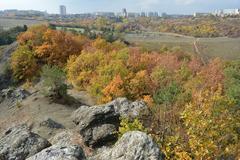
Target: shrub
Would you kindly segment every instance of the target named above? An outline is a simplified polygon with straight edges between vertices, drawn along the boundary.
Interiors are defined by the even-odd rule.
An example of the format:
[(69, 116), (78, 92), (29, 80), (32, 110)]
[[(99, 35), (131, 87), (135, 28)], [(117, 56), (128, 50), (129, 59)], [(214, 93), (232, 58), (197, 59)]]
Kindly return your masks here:
[(181, 87), (175, 82), (173, 82), (168, 85), (164, 87), (159, 89), (154, 95), (154, 101), (158, 104), (173, 104), (175, 101), (177, 97), (181, 92)]
[(60, 68), (56, 66), (52, 66), (46, 65), (42, 67), (42, 71), (41, 75), (43, 82), (43, 93), (47, 96), (51, 97), (56, 100), (62, 98), (66, 97), (67, 93), (67, 86), (65, 83), (65, 74)]
[(18, 26), (5, 31), (6, 30), (0, 30), (0, 45), (5, 45), (13, 43), (15, 40), (16, 42), (16, 39), (19, 33), (23, 32), (27, 30), (27, 26), (24, 25), (23, 27)]
[(138, 131), (147, 132), (147, 131), (144, 127), (142, 123), (137, 119), (135, 119), (132, 121), (130, 121), (130, 120), (126, 118), (122, 118), (119, 129), (119, 133), (118, 134), (120, 138), (124, 133), (125, 133), (129, 131)]
[(86, 89), (86, 86), (89, 85), (90, 82), (92, 78), (96, 76), (96, 72), (95, 74), (97, 68), (103, 60), (104, 59), (104, 55), (102, 52), (90, 53), (86, 52), (82, 52), (79, 56), (71, 56), (68, 61), (66, 68), (67, 72), (68, 81), (72, 83), (76, 88), (81, 89)]
[(226, 95), (230, 98), (231, 98), (236, 101), (237, 105), (240, 105), (240, 65), (239, 61), (234, 61), (236, 62), (230, 62), (232, 63), (228, 64), (224, 70), (225, 79), (224, 82), (226, 93)]
[(18, 81), (21, 81), (29, 79), (31, 80), (32, 78), (38, 74), (38, 66), (36, 60), (33, 55), (34, 53), (27, 47), (29, 46), (20, 46), (13, 54), (11, 58), (11, 70), (12, 68), (14, 78)]
[(124, 95), (124, 93), (123, 82), (120, 76), (121, 75), (117, 75), (117, 76), (113, 78), (113, 79), (107, 86), (103, 91), (104, 97), (103, 99), (102, 97), (102, 102), (107, 102), (111, 101), (116, 98), (119, 97), (125, 96)]
[(201, 92), (186, 106), (184, 111), (182, 114), (182, 118), (184, 122), (189, 139), (189, 145), (192, 153), (195, 159), (212, 159), (213, 157), (216, 159), (233, 159), (230, 157), (235, 157), (239, 156), (239, 150), (237, 149), (239, 146), (239, 127), (240, 123), (239, 114), (239, 109), (234, 105), (233, 101), (224, 95), (220, 84), (218, 91), (213, 91), (205, 90)]

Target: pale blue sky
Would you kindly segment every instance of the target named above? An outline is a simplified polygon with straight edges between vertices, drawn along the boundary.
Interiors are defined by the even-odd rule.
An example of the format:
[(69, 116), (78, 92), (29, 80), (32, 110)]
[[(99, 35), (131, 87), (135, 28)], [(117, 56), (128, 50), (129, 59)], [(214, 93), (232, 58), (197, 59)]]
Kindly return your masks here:
[(172, 13), (183, 13), (187, 14), (192, 13), (196, 11), (201, 12), (208, 11), (212, 11), (217, 9), (230, 8), (240, 8), (240, 0), (0, 0), (0, 10), (9, 9), (29, 9), (40, 10), (45, 11), (46, 10), (50, 13), (58, 13), (59, 5), (67, 5), (67, 13), (78, 13), (100, 11), (115, 11), (113, 12), (121, 11), (122, 8), (127, 8), (128, 11), (150, 11), (150, 10), (154, 11)]

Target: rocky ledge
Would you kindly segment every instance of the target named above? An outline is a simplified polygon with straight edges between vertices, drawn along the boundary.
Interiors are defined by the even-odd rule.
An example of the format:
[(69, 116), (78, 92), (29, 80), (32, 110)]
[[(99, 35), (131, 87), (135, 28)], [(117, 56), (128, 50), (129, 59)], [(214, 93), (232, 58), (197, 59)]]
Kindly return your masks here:
[(84, 153), (81, 147), (76, 145), (63, 146), (59, 145), (54, 145), (50, 147), (45, 149), (33, 156), (27, 159), (28, 160), (85, 160), (86, 158)]
[(0, 90), (0, 104), (4, 102), (5, 105), (8, 106), (12, 106), (17, 105), (15, 104), (22, 101), (31, 94), (26, 91), (26, 90), (18, 88), (16, 89), (12, 88), (8, 88), (6, 89)]
[(48, 140), (33, 132), (25, 125), (16, 126), (8, 129), (0, 139), (0, 160), (25, 160), (23, 159), (32, 160), (160, 160), (164, 159), (163, 153), (160, 150), (156, 143), (145, 133), (137, 131), (132, 131), (125, 133), (117, 142), (117, 133), (120, 121), (120, 117), (131, 118), (136, 118), (143, 113), (147, 112), (148, 108), (143, 101), (130, 102), (125, 98), (119, 98), (109, 103), (98, 106), (80, 106), (72, 115), (73, 122), (76, 124), (76, 127), (70, 130), (55, 122), (49, 118), (40, 125), (48, 127), (60, 128), (63, 130)]
[(72, 116), (73, 122), (77, 125), (77, 129), (82, 136), (86, 145), (91, 147), (96, 148), (109, 144), (116, 141), (117, 137), (116, 133), (117, 133), (120, 123), (120, 117), (129, 118), (135, 118), (143, 113), (148, 112), (148, 108), (146, 104), (142, 101), (137, 101), (133, 102), (128, 100), (125, 98), (119, 98), (107, 104), (105, 104), (91, 107), (87, 106), (82, 106), (74, 112)]
[(8, 129), (0, 140), (0, 160), (24, 160), (28, 157), (33, 155), (50, 146), (51, 144), (45, 139), (34, 133), (32, 133), (26, 125), (22, 125)]
[(91, 160), (160, 160), (164, 159), (164, 156), (160, 151), (158, 147), (148, 135), (142, 132), (136, 131), (131, 131), (133, 132), (128, 132), (123, 135), (115, 145), (111, 148), (100, 149), (96, 155), (88, 159)]

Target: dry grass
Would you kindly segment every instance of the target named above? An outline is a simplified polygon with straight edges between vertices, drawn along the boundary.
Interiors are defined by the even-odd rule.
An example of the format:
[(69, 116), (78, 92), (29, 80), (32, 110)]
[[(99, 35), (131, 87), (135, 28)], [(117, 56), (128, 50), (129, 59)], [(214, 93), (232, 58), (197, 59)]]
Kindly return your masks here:
[[(193, 37), (180, 36), (172, 35), (170, 32), (169, 35), (165, 35), (167, 34), (162, 35), (159, 33), (146, 32), (146, 33), (127, 34), (125, 35), (125, 39), (131, 43), (134, 43), (141, 46), (145, 49), (149, 51), (153, 50), (158, 51), (164, 46), (171, 48), (176, 47), (180, 47), (181, 50), (191, 53), (194, 53), (194, 41), (197, 39)], [(228, 60), (231, 60), (240, 58), (240, 38), (231, 38), (224, 37), (220, 38), (199, 38), (198, 45), (199, 51), (201, 52), (201, 56), (205, 59), (211, 59), (217, 57)]]
[(6, 18), (0, 18), (0, 27), (4, 28), (2, 29), (7, 29), (12, 28), (17, 26), (21, 26), (26, 25), (30, 26), (38, 24), (42, 24), (46, 22), (42, 21), (34, 20), (21, 19), (7, 18)]

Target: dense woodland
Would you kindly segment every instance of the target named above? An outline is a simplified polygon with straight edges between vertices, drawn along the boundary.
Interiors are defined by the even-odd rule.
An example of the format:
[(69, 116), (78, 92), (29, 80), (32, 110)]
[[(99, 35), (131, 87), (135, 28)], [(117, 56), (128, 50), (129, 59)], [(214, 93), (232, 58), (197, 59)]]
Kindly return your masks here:
[[(61, 83), (51, 85), (58, 85), (59, 93), (60, 96), (65, 93), (66, 85), (71, 86), (79, 90), (83, 90), (87, 91), (96, 99), (98, 104), (108, 102), (118, 97), (126, 97), (131, 100), (143, 99), (148, 105), (152, 112), (133, 120), (123, 120), (121, 124), (120, 133), (130, 130), (141, 130), (146, 132), (153, 137), (165, 154), (167, 159), (240, 159), (240, 116), (239, 118), (240, 110), (240, 61), (235, 61), (227, 62), (220, 59), (211, 60), (208, 64), (204, 65), (198, 57), (176, 50), (169, 49), (161, 52), (144, 52), (140, 48), (128, 46), (119, 40), (116, 40), (111, 43), (102, 38), (98, 37), (90, 39), (89, 37), (62, 31), (53, 30), (46, 26), (37, 26), (29, 28), (26, 32), (19, 35), (17, 39), (20, 45), (11, 58), (11, 69), (15, 80), (19, 83), (34, 83), (45, 73), (45, 77), (50, 75), (52, 76), (56, 75), (55, 82), (60, 75), (62, 84), (66, 78), (63, 88)], [(221, 34), (211, 28), (211, 23), (205, 22), (201, 23), (209, 23), (205, 27), (200, 27), (213, 35)], [(188, 35), (189, 30), (193, 30), (185, 26), (180, 26), (187, 28), (175, 30)], [(144, 26), (147, 20), (142, 19), (143, 22), (138, 22)], [(164, 30), (164, 26), (155, 30)], [(105, 23), (104, 20), (97, 23)], [(173, 25), (169, 22), (169, 26)]]

